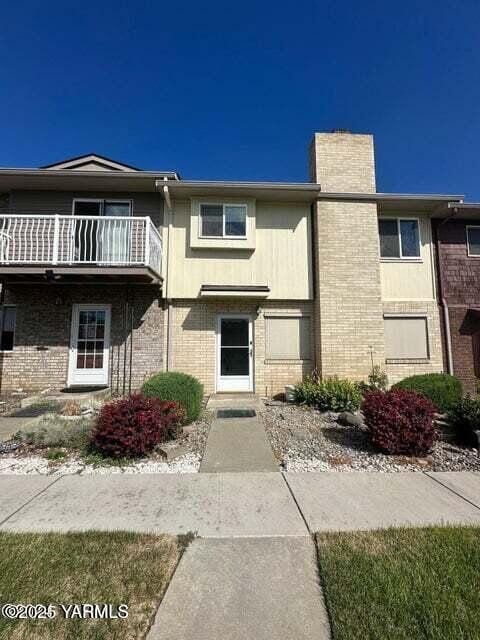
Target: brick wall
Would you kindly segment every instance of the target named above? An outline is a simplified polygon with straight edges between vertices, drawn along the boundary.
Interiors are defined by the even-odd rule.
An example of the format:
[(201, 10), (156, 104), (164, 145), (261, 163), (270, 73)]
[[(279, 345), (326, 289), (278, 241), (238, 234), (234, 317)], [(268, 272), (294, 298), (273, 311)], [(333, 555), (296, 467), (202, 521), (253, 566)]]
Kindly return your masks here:
[(286, 301), (271, 301), (236, 299), (224, 300), (175, 300), (172, 309), (172, 346), (171, 363), (172, 369), (189, 373), (201, 380), (207, 394), (215, 391), (216, 353), (216, 331), (218, 315), (225, 313), (250, 314), (254, 321), (254, 389), (256, 393), (271, 396), (284, 391), (285, 384), (295, 383), (312, 371), (313, 360), (296, 361), (266, 360), (265, 353), (265, 312), (280, 312), (285, 315), (302, 313), (312, 318), (313, 310), (311, 303), (293, 303)]
[(376, 205), (368, 203), (355, 203), (332, 201), (321, 201), (316, 206), (316, 232), (314, 240), (314, 249), (316, 256), (316, 272), (317, 294), (315, 302), (315, 312), (317, 316), (317, 366), (323, 375), (337, 375), (354, 379), (364, 379), (371, 370), (370, 350), (373, 349), (374, 363), (384, 366), (384, 334), (381, 295), (377, 221)]
[(14, 352), (0, 354), (0, 376), (1, 392), (14, 389), (37, 390), (48, 388), (63, 388), (67, 382), (69, 350), (71, 328), (72, 304), (111, 304), (111, 339), (109, 371), (111, 388), (122, 392), (124, 380), (124, 361), (126, 365), (126, 379), (127, 391), (130, 368), (130, 331), (125, 342), (125, 304), (128, 298), (133, 305), (132, 360), (132, 389), (138, 388), (146, 377), (163, 368), (163, 311), (158, 302), (158, 294), (153, 287), (134, 285), (128, 293), (126, 286), (84, 285), (75, 288), (53, 285), (11, 285), (6, 287), (5, 304), (16, 304), (17, 310)]
[[(374, 203), (333, 200), (320, 200), (314, 207), (313, 242), (316, 291), (315, 304), (316, 367), (323, 376), (337, 375), (354, 379), (365, 379), (371, 369), (371, 348), (376, 364), (384, 365), (384, 337), (381, 294), (377, 209)], [(316, 133), (311, 147), (310, 166), (311, 179), (319, 181), (323, 192), (375, 192), (375, 184), (373, 136), (342, 133)]]
[(375, 180), (374, 151), (373, 136), (369, 134), (331, 133), (315, 133), (310, 149), (310, 179), (321, 184), (322, 191), (331, 193), (346, 192), (361, 192), (372, 193), (376, 191)]

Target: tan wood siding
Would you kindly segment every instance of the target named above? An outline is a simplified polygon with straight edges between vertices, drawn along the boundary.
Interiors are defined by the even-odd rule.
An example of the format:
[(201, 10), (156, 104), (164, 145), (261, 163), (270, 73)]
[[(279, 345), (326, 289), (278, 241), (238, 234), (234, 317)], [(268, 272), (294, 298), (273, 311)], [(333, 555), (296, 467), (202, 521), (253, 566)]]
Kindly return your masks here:
[(432, 300), (435, 296), (431, 254), (431, 245), (432, 241), (430, 221), (427, 217), (416, 216), (413, 212), (406, 215), (397, 217), (418, 217), (420, 233), (420, 260), (381, 260), (380, 267), (381, 272), (382, 300)]
[(308, 300), (312, 298), (310, 208), (307, 204), (283, 204), (256, 202), (256, 249), (250, 251), (244, 250), (238, 251), (227, 249), (195, 249), (190, 246), (190, 222), (191, 206), (189, 201), (177, 201), (174, 205), (172, 235), (170, 239), (170, 261), (168, 269), (169, 278), (168, 297), (173, 298), (198, 298), (201, 284), (234, 285), (268, 285), (271, 291), (268, 299)]

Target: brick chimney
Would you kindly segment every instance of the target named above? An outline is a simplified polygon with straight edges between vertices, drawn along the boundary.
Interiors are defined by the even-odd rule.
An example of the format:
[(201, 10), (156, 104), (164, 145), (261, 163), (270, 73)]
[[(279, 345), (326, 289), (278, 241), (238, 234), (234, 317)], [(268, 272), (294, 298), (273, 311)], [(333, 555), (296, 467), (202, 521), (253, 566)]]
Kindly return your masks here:
[(310, 152), (311, 179), (321, 184), (321, 192), (332, 195), (317, 201), (313, 209), (313, 226), (315, 278), (317, 284), (314, 302), (316, 325), (316, 368), (322, 376), (336, 375), (353, 379), (366, 379), (371, 369), (371, 356), (375, 364), (385, 368), (385, 354), (379, 254), (378, 220), (376, 203), (354, 199), (344, 200), (335, 195), (343, 193), (375, 193), (375, 180), (373, 136), (338, 131), (330, 133), (315, 133)]
[(348, 192), (371, 193), (376, 191), (374, 149), (374, 142), (372, 134), (353, 134), (345, 130), (335, 130), (330, 133), (315, 133), (310, 148), (310, 180), (319, 183), (323, 192)]

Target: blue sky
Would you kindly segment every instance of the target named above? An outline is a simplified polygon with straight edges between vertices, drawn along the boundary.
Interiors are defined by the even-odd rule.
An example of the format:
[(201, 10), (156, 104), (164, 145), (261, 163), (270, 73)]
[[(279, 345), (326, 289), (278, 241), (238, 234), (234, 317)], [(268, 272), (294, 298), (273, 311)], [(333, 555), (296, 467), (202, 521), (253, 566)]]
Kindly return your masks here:
[(476, 2), (372, 2), (255, 1), (211, 2), (12, 2), (3, 4), (0, 34), (0, 166), (37, 166), (92, 151), (148, 169), (176, 169), (187, 179), (307, 180), (307, 148), (313, 132), (339, 128), (375, 133), (378, 191), (465, 193), (469, 200), (480, 200), (480, 5)]

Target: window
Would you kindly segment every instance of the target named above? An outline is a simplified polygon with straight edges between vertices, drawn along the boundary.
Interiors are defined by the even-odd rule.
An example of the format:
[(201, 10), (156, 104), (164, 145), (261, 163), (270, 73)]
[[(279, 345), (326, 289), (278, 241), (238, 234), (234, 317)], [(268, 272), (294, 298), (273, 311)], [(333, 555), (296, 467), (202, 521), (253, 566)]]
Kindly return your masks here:
[(200, 204), (201, 236), (206, 237), (246, 237), (246, 219), (247, 205), (218, 204)]
[(86, 200), (74, 200), (73, 205), (73, 214), (80, 216), (99, 216), (103, 215), (108, 216), (112, 216), (127, 217), (131, 215), (131, 201), (101, 200), (97, 200), (93, 199), (89, 200), (85, 199)]
[(14, 344), (14, 337), (16, 317), (16, 308), (12, 306), (4, 306), (0, 308), (0, 327), (1, 331), (0, 338), (0, 351), (12, 351)]
[(467, 232), (467, 239), (468, 255), (473, 257), (477, 256), (480, 257), (480, 226), (467, 226), (466, 230)]
[(384, 318), (385, 343), (386, 353), (386, 359), (429, 359), (427, 322), (427, 318), (423, 316), (392, 316)]
[(311, 322), (309, 317), (287, 317), (285, 316), (279, 317), (270, 316), (265, 318), (266, 324), (266, 359), (293, 360), (307, 360), (311, 358), (311, 347), (310, 343), (311, 331)]
[(379, 220), (380, 250), (380, 256), (383, 258), (392, 258), (403, 259), (420, 258), (420, 241), (418, 220), (409, 218), (401, 219), (394, 219), (384, 218)]

